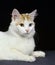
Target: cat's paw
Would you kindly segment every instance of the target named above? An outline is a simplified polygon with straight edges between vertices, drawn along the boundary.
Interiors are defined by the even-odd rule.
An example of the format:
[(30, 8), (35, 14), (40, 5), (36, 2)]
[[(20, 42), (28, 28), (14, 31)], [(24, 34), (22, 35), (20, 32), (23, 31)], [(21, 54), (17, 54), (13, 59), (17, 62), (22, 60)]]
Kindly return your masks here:
[(35, 53), (34, 51), (32, 55), (35, 57), (45, 57), (45, 52), (41, 51), (35, 51)]
[(27, 58), (28, 62), (33, 62), (37, 59), (33, 56), (30, 56)]

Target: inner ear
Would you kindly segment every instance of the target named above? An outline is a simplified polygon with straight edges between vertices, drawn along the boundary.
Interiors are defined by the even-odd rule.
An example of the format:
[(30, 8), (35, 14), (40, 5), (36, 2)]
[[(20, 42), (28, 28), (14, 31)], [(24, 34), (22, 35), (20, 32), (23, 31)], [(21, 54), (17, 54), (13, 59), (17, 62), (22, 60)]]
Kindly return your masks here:
[(37, 9), (36, 9), (29, 14), (32, 20), (34, 20), (35, 16), (39, 15), (37, 13)]
[(17, 15), (14, 15), (13, 19), (15, 20), (17, 17)]
[(19, 18), (20, 16), (20, 14), (18, 10), (17, 9), (13, 9), (12, 14), (12, 19), (14, 20)]

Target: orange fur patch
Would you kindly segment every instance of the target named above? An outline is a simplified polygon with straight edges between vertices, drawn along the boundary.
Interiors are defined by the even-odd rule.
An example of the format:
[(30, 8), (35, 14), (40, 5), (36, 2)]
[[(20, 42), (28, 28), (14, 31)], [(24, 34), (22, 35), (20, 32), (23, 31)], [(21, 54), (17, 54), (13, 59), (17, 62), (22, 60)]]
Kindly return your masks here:
[(16, 26), (20, 24), (20, 23), (24, 23), (25, 18), (27, 21), (28, 19), (28, 23), (31, 19), (32, 18), (28, 15), (30, 14), (21, 14), (20, 17), (20, 21), (18, 22), (17, 20), (16, 25)]
[(24, 20), (26, 19), (29, 20), (32, 18), (27, 14), (21, 14), (21, 19)]

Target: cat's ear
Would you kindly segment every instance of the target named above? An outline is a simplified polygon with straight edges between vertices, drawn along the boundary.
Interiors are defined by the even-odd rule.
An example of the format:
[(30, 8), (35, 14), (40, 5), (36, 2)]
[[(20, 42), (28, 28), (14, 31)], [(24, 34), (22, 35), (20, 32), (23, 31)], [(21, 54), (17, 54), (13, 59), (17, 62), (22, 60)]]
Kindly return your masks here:
[(34, 20), (35, 16), (37, 16), (38, 15), (37, 10), (36, 8), (34, 11), (33, 11), (29, 14), (32, 20)]
[(20, 15), (19, 11), (17, 9), (13, 9), (12, 14), (12, 20), (18, 19)]

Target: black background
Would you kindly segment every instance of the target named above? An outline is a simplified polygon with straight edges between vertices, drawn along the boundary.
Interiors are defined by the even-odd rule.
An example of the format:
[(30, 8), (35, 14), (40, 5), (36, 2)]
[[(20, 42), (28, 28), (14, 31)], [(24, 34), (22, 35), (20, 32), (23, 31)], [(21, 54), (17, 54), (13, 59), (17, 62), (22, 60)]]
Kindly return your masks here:
[[(6, 31), (7, 30), (9, 25), (11, 21), (11, 14), (13, 9), (16, 8), (21, 12), (19, 13), (24, 13), (34, 11), (32, 10), (37, 9), (38, 10), (38, 14), (40, 14), (36, 17), (35, 21), (36, 25), (36, 32), (37, 32), (39, 33), (35, 35), (35, 40), (37, 48), (35, 49), (44, 50), (55, 50), (55, 44), (54, 46), (55, 42), (55, 37), (54, 39), (55, 35), (55, 30), (54, 32), (55, 28), (54, 25), (55, 27), (54, 22), (54, 16), (53, 18), (54, 14), (53, 12), (54, 10), (53, 11), (54, 7), (52, 7), (52, 1), (50, 5), (50, 1), (49, 3), (48, 0), (0, 0), (0, 30), (2, 31)], [(38, 42), (37, 44), (37, 37), (39, 41)], [(37, 36), (38, 34), (38, 38)]]

